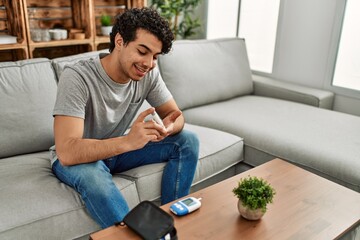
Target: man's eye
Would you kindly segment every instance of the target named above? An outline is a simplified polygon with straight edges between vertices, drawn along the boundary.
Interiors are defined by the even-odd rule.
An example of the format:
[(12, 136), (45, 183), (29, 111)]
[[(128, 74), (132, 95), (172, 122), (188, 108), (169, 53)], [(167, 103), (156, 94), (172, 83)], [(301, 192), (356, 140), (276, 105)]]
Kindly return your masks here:
[(140, 55), (145, 55), (146, 53), (147, 52), (143, 52), (139, 50), (138, 51)]

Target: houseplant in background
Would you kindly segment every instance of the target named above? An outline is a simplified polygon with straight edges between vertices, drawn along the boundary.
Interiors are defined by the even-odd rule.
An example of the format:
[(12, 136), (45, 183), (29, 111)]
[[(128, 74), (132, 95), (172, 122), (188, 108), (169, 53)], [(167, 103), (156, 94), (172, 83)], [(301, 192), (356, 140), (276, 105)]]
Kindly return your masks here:
[(275, 194), (275, 190), (268, 182), (261, 178), (254, 177), (248, 176), (247, 178), (243, 178), (238, 182), (238, 186), (233, 189), (233, 193), (238, 199), (238, 209), (242, 217), (243, 217), (249, 220), (257, 220), (261, 218), (265, 213), (267, 209), (267, 204), (272, 203)]
[(101, 23), (101, 32), (103, 36), (109, 36), (110, 32), (111, 34), (112, 28), (112, 17), (108, 15), (102, 15), (100, 19)]
[(201, 0), (152, 0), (150, 6), (156, 9), (160, 14), (162, 16), (168, 20), (170, 24), (172, 30), (175, 36), (175, 39), (180, 38), (184, 39), (188, 38), (196, 33), (195, 30), (201, 26), (199, 18), (192, 16), (194, 10), (201, 2)]

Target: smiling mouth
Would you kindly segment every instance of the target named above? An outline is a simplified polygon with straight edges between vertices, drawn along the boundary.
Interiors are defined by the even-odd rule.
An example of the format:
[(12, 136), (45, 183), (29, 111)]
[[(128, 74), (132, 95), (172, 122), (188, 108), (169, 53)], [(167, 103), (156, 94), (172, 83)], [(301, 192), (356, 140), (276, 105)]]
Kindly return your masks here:
[(143, 68), (136, 64), (134, 65), (137, 70), (142, 74), (144, 74), (149, 70), (147, 68)]

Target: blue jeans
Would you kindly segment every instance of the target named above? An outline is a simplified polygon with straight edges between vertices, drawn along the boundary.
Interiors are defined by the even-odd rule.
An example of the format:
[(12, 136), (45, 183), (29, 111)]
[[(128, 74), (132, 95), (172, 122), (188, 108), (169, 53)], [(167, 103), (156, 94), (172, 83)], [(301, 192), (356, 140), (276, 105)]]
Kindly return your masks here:
[(163, 173), (161, 187), (161, 203), (164, 204), (189, 194), (190, 189), (194, 176), (197, 164), (199, 151), (199, 142), (197, 136), (191, 132), (184, 130), (174, 136), (169, 136), (160, 142), (149, 142), (144, 148), (115, 156), (107, 159), (98, 161), (91, 163), (68, 166), (62, 166), (58, 160), (55, 161), (52, 168), (55, 175), (64, 183), (72, 187), (81, 195), (86, 207), (93, 218), (104, 228), (111, 226), (116, 222), (122, 221), (125, 215), (129, 212), (129, 208), (121, 193), (115, 185), (112, 179), (112, 174), (122, 172), (143, 165), (155, 163), (167, 162)]

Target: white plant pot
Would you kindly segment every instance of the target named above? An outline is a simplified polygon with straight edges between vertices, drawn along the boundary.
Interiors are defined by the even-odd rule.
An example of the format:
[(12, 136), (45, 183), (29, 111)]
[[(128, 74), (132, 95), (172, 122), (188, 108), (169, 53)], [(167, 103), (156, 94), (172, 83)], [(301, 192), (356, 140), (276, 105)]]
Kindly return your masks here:
[(101, 26), (101, 31), (103, 36), (109, 36), (112, 30), (112, 27), (114, 26)]
[(248, 208), (248, 207), (243, 206), (242, 202), (240, 199), (238, 202), (238, 208), (240, 215), (246, 219), (251, 220), (257, 220), (261, 218), (264, 214), (264, 212), (260, 209), (253, 210)]

